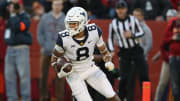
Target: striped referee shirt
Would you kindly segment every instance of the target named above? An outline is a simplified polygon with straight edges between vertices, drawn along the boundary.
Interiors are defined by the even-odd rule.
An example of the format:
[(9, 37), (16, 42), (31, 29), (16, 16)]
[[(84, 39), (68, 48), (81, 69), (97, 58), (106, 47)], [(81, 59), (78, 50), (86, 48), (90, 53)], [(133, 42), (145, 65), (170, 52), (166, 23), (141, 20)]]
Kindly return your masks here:
[[(139, 44), (139, 42), (137, 38), (141, 37), (145, 34), (144, 33), (140, 25), (138, 20), (133, 16), (130, 15), (128, 16), (123, 20), (119, 19), (116, 18), (112, 20), (112, 23), (110, 23), (109, 28), (108, 44), (110, 51), (114, 51), (114, 40), (115, 36), (118, 42), (119, 48), (122, 49), (120, 48), (127, 49), (132, 48)], [(131, 31), (133, 35), (133, 37), (131, 38), (125, 38), (124, 33), (124, 31)]]

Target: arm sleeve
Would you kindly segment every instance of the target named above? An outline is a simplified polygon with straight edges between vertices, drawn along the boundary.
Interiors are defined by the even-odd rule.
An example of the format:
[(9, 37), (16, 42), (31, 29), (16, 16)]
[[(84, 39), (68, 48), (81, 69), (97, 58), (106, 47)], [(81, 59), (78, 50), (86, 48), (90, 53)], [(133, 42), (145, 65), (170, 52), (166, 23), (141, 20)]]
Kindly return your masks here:
[(45, 42), (46, 42), (46, 39), (44, 33), (45, 35), (44, 28), (45, 30), (44, 23), (44, 18), (43, 15), (38, 25), (37, 33), (37, 37), (38, 41), (41, 46), (42, 47), (43, 47)]
[(176, 20), (175, 19), (171, 19), (168, 23), (163, 36), (163, 43), (164, 45), (170, 43), (172, 40), (173, 35), (172, 31), (174, 22), (176, 22)]
[(165, 30), (163, 34), (163, 39), (160, 45), (160, 50), (162, 58), (164, 61), (168, 62), (169, 60), (168, 55), (169, 57), (169, 44), (172, 38), (172, 35), (171, 30), (172, 24), (171, 19), (168, 23), (168, 25), (167, 25)]
[(135, 25), (135, 32), (133, 37), (136, 38), (142, 37), (144, 34), (144, 30), (143, 32), (141, 25), (140, 27), (139, 21), (135, 18), (134, 17)]
[(104, 43), (102, 36), (101, 36), (97, 43), (96, 42), (97, 47), (99, 47), (105, 44)]
[(99, 38), (98, 39), (97, 43), (96, 44), (98, 47), (104, 44), (104, 42), (102, 36), (103, 33), (101, 29), (99, 29), (101, 28), (97, 26), (97, 30)]
[(171, 19), (168, 23), (165, 30), (163, 35), (163, 39), (161, 43), (160, 48), (161, 53), (164, 53), (162, 55), (168, 52), (169, 50), (169, 45), (172, 40), (173, 33), (172, 32), (172, 25), (174, 21), (174, 19)]
[(58, 34), (58, 39), (57, 37), (55, 48), (58, 52), (63, 53), (64, 53), (63, 42), (62, 38), (60, 34)]
[(97, 26), (97, 32), (98, 30), (99, 39), (101, 37), (103, 33), (99, 26)]
[(114, 51), (114, 29), (113, 31), (112, 22), (109, 26), (109, 30), (108, 41), (108, 47), (111, 52)]

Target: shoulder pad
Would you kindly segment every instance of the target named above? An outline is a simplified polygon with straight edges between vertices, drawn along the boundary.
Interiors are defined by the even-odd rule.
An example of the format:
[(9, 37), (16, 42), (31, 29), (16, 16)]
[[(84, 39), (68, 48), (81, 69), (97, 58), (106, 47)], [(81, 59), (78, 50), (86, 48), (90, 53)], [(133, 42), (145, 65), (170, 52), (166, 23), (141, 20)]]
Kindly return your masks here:
[(90, 31), (97, 30), (98, 32), (99, 38), (102, 34), (102, 31), (99, 26), (98, 26), (94, 23), (90, 24), (87, 25), (87, 30)]
[(68, 31), (66, 30), (59, 32), (59, 34), (62, 38), (65, 37), (70, 36)]
[(97, 27), (95, 23), (90, 24), (86, 25), (87, 31), (92, 31), (97, 30)]

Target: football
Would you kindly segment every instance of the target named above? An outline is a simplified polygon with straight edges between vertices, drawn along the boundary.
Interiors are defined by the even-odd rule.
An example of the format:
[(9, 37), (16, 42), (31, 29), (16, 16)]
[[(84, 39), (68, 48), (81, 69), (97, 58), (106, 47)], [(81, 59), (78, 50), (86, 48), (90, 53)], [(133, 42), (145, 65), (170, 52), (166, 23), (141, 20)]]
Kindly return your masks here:
[(63, 71), (67, 73), (71, 71), (72, 69), (72, 64), (71, 66), (72, 63), (69, 59), (65, 57), (60, 57), (62, 58), (58, 58), (57, 63), (57, 70), (59, 73), (61, 69), (64, 65), (65, 66), (63, 70)]

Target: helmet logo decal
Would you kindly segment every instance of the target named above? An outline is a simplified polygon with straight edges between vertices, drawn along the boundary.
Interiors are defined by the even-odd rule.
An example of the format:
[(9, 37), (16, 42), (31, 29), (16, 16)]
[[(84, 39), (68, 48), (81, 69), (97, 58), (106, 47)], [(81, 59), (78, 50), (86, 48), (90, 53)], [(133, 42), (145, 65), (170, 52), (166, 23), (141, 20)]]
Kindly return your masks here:
[(83, 15), (85, 18), (85, 13), (83, 12), (81, 12), (80, 15)]

